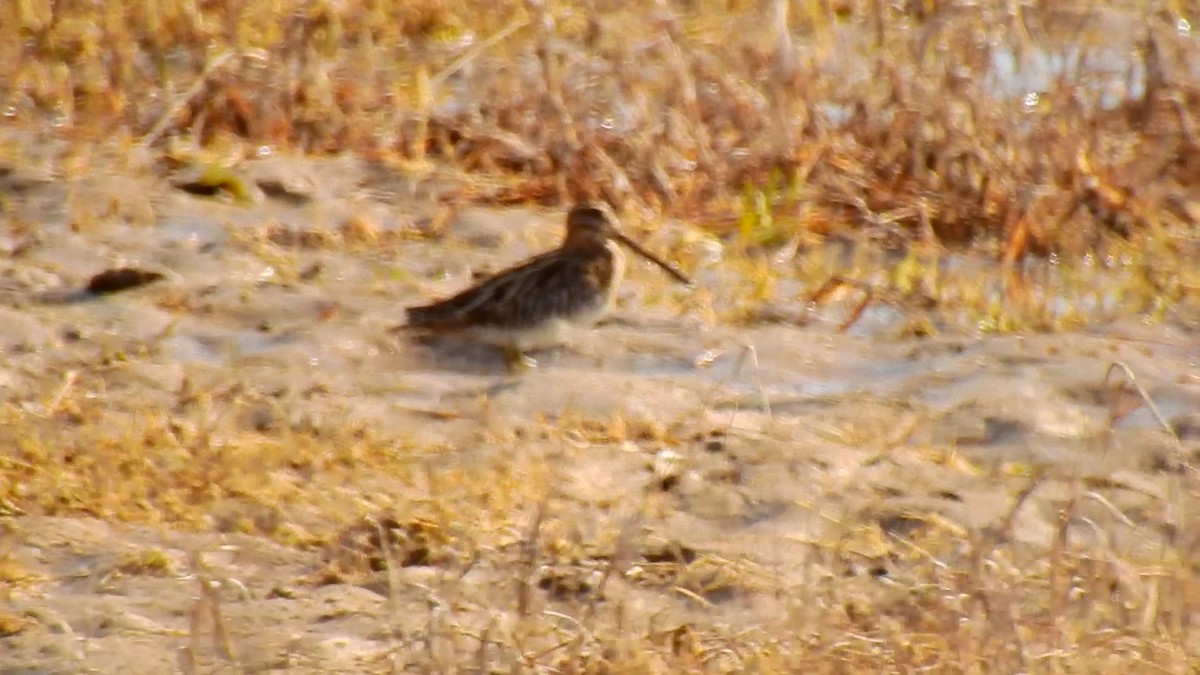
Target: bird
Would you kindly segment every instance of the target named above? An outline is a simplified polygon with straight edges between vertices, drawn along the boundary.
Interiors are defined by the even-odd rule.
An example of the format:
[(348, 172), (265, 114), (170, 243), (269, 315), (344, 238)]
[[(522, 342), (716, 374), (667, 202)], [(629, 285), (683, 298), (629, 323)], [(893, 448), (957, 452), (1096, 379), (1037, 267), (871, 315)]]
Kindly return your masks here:
[(451, 297), (428, 304), (405, 308), (406, 323), (399, 327), (435, 334), (453, 333), (500, 348), (510, 372), (536, 367), (536, 361), (525, 352), (559, 346), (568, 343), (573, 330), (591, 327), (610, 310), (625, 271), (625, 257), (618, 242), (659, 267), (680, 283), (691, 285), (693, 281), (675, 267), (652, 254), (618, 229), (618, 219), (606, 204), (594, 202), (581, 202), (571, 207), (565, 218), (565, 235), (558, 247), (528, 259), (483, 280)]

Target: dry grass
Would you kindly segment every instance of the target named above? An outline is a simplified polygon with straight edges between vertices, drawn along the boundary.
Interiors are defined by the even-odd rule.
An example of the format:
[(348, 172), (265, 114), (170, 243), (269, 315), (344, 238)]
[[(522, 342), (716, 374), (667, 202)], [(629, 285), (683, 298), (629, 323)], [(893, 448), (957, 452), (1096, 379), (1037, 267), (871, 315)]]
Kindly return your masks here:
[[(703, 2), (630, 9), (619, 3), (290, 2), (248, 6), (218, 2), (54, 3), (32, 0), (0, 9), (0, 95), (7, 125), (80, 142), (56, 161), (64, 174), (102, 165), (199, 165), (201, 174), (269, 152), (354, 153), (414, 172), (449, 168), (470, 177), (448, 199), (456, 203), (556, 203), (601, 196), (637, 215), (684, 217), (734, 245), (728, 264), (775, 276), (781, 267), (812, 270), (815, 245), (845, 235), (876, 250), (908, 252), (900, 266), (892, 255), (872, 255), (853, 275), (887, 298), (933, 304), (984, 330), (1053, 329), (1106, 318), (1110, 310), (1170, 319), (1196, 292), (1194, 225), (1200, 213), (1195, 167), (1200, 158), (1195, 42), (1183, 28), (1198, 13), (1195, 3), (1133, 1), (1096, 10), (1045, 3)], [(1007, 272), (970, 262), (965, 273), (946, 248), (1011, 265)], [(1114, 45), (1114, 27), (1145, 26)], [(744, 312), (729, 321), (780, 318)], [(756, 282), (743, 290), (752, 297), (766, 287)], [(1114, 279), (1093, 292), (1097, 276)], [(764, 256), (778, 263), (763, 271)]]
[[(968, 8), (957, 3), (699, 2), (631, 10), (618, 3), (295, 2), (248, 6), (215, 2), (54, 3), (34, 0), (7, 4), (0, 25), (6, 122), (77, 139), (121, 138), (165, 150), (235, 144), (249, 157), (263, 147), (310, 152), (353, 152), (414, 162), (439, 161), (489, 177), (461, 197), (494, 202), (562, 201), (591, 194), (697, 219), (718, 232), (737, 231), (756, 244), (784, 243), (795, 233), (869, 229), (880, 237), (947, 243), (991, 241), (1005, 261), (1051, 250), (1078, 254), (1108, 240), (1162, 236), (1163, 229), (1196, 219), (1197, 105), (1194, 41), (1177, 28), (1198, 9), (1187, 2), (1130, 2), (1091, 12), (1082, 7), (988, 2)], [(1110, 39), (1113, 25), (1144, 25), (1146, 29), (1115, 48)]]
[[(0, 124), (74, 142), (55, 167), (64, 174), (99, 164), (233, 164), (265, 152), (356, 153), (413, 173), (448, 167), (467, 176), (454, 203), (557, 204), (583, 197), (605, 197), (635, 214), (687, 218), (727, 243), (743, 284), (728, 291), (761, 301), (777, 295), (780, 265), (798, 268), (814, 305), (843, 290), (866, 298), (845, 320), (849, 327), (868, 303), (886, 302), (906, 312), (913, 335), (935, 330), (923, 307), (955, 310), (981, 330), (1055, 329), (1091, 320), (1108, 304), (1153, 318), (1185, 316), (1200, 296), (1194, 227), (1200, 214), (1200, 89), (1196, 86), (1200, 47), (1180, 22), (1200, 19), (1200, 5), (1186, 0), (1106, 4), (817, 1), (648, 3), (590, 2), (298, 2), (17, 0), (0, 4)], [(1177, 466), (1181, 487), (1139, 526), (1151, 552), (1078, 544), (1069, 533), (1083, 518), (1102, 535), (1107, 525), (1076, 514), (1089, 495), (1076, 477), (987, 476), (1016, 496), (991, 528), (971, 531), (915, 513), (849, 521), (839, 537), (806, 542), (797, 569), (770, 569), (654, 541), (639, 524), (663, 515), (655, 489), (631, 513), (601, 512), (587, 537), (575, 528), (582, 507), (555, 491), (560, 478), (547, 456), (515, 451), (537, 440), (615, 444), (635, 437), (672, 447), (685, 432), (643, 420), (566, 418), (478, 434), (505, 457), (484, 464), (456, 463), (454, 452), (334, 424), (247, 431), (224, 417), (250, 396), (235, 385), (191, 386), (162, 410), (80, 392), (104, 391), (103, 374), (87, 373), (24, 396), (29, 405), (0, 408), (0, 514), (90, 515), (101, 519), (263, 535), (296, 547), (330, 549), (329, 566), (310, 582), (357, 581), (384, 570), (397, 604), (419, 591), (427, 616), (418, 630), (396, 625), (392, 666), (433, 670), (609, 672), (1192, 672), (1200, 668), (1200, 642), (1193, 616), (1200, 603), (1200, 538), (1172, 511), (1196, 503), (1195, 477)], [(1051, 548), (1019, 544), (1010, 527), (1031, 493), (1052, 482), (1070, 489)], [(195, 615), (231, 661), (217, 597), (203, 572)], [(374, 245), (375, 229), (365, 221), (310, 246)], [(716, 311), (728, 323), (776, 319), (759, 302)], [(171, 562), (151, 551), (122, 562), (129, 573), (162, 574)], [(833, 266), (821, 242), (859, 241), (849, 261)], [(14, 587), (26, 577), (0, 552), (0, 582)], [(1126, 45), (1112, 48), (1113, 25), (1145, 27)], [(396, 570), (432, 567), (432, 579), (406, 585)], [(3, 615), (0, 633), (18, 630), (21, 618)], [(469, 583), (477, 569), (492, 583)]]
[[(661, 480), (674, 472), (651, 466), (636, 503), (583, 501), (564, 491), (563, 466), (633, 439), (650, 447), (685, 448), (699, 437), (721, 445), (719, 432), (615, 416), (597, 420), (575, 413), (514, 427), (483, 425), (476, 440), (490, 449), (469, 462), (459, 458), (468, 447), (423, 447), (335, 423), (247, 431), (233, 413), (249, 394), (226, 387), (190, 385), (170, 411), (154, 412), (121, 397), (89, 398), (100, 382), (81, 374), (68, 390), (53, 385), (39, 397), (45, 407), (4, 410), (3, 502), (22, 511), (261, 535), (300, 549), (322, 549), (327, 564), (298, 583), (312, 587), (333, 583), (383, 584), (392, 599), (391, 651), (371, 669), (606, 672), (813, 671), (1100, 672), (1122, 667), (1184, 673), (1196, 667), (1199, 639), (1193, 617), (1200, 595), (1196, 564), (1200, 541), (1172, 509), (1193, 510), (1198, 502), (1194, 468), (1176, 467), (1177, 488), (1130, 517), (1103, 497), (1108, 487), (1069, 473), (1016, 470), (1007, 463), (990, 468), (926, 449), (898, 449), (872, 461), (935, 464), (993, 483), (1013, 497), (986, 528), (968, 528), (930, 512), (886, 508), (839, 515), (840, 526), (817, 538), (764, 539), (759, 546), (790, 551), (784, 564), (698, 551), (669, 538), (676, 482)], [(213, 589), (237, 584), (202, 571), (185, 661), (189, 672), (206, 672), (204, 653), (237, 664), (221, 605), (232, 600)], [(1032, 499), (1042, 490), (1053, 490), (1059, 514), (1050, 547), (1022, 543), (1013, 528)], [(174, 563), (158, 550), (131, 550), (114, 563), (115, 574), (171, 575)], [(24, 573), (0, 557), (5, 584), (29, 584)], [(895, 431), (886, 425), (856, 441), (877, 448)], [(705, 473), (707, 481), (738, 483), (736, 468)], [(836, 488), (814, 483), (807, 498), (819, 505)], [(1133, 533), (1134, 545), (1111, 539), (1117, 531)], [(205, 569), (196, 555), (189, 567)]]

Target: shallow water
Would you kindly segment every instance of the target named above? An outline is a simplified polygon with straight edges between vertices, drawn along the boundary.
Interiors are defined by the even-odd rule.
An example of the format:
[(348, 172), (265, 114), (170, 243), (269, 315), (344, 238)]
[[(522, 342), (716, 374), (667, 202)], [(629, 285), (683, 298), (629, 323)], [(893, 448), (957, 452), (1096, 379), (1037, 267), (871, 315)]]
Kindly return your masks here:
[[(315, 186), (303, 207), (267, 196), (251, 206), (187, 195), (152, 177), (88, 178), (73, 182), (51, 181), (25, 188), (14, 202), (7, 236), (23, 250), (8, 259), (0, 283), (11, 320), (0, 334), (5, 350), (21, 354), (5, 365), (9, 379), (53, 372), (56, 363), (87, 358), (107, 341), (124, 347), (135, 341), (150, 349), (150, 361), (163, 367), (278, 370), (277, 378), (321, 378), (337, 392), (384, 392), (399, 382), (418, 381), (424, 396), (400, 395), (409, 405), (435, 406), (458, 386), (482, 387), (504, 376), (492, 351), (452, 339), (423, 345), (388, 333), (401, 320), (401, 307), (449, 294), (472, 282), (472, 274), (493, 271), (555, 243), (558, 214), (469, 208), (458, 213), (438, 242), (400, 236), (380, 246), (315, 242), (280, 237), (280, 232), (334, 232), (349, 217), (367, 218), (378, 225), (378, 236), (415, 229), (434, 202), (383, 202), (357, 188), (377, 169), (346, 159), (292, 161), (271, 158), (246, 173)], [(804, 327), (767, 323), (742, 329), (713, 323), (691, 310), (688, 295), (647, 264), (634, 266), (613, 315), (567, 350), (545, 354), (540, 369), (517, 381), (523, 413), (605, 395), (587, 405), (599, 409), (622, 406), (622, 388), (644, 389), (660, 415), (678, 414), (703, 394), (778, 414), (867, 395), (945, 411), (970, 404), (1014, 409), (1011, 415), (1057, 418), (1041, 425), (1058, 437), (1088, 435), (1101, 411), (1069, 398), (1072, 390), (1098, 387), (1108, 362), (1125, 360), (1146, 378), (1163, 380), (1160, 407), (1181, 414), (1195, 408), (1197, 341), (1181, 327), (1144, 327), (1129, 321), (1080, 334), (890, 340), (904, 314), (886, 303), (875, 303), (845, 334), (836, 331), (840, 302), (817, 308)], [(123, 264), (167, 272), (166, 282), (103, 298), (74, 297), (90, 275)], [(716, 303), (736, 303), (737, 278), (719, 262), (710, 262), (696, 273), (700, 289), (712, 293)], [(789, 280), (784, 266), (779, 286), (770, 300), (798, 319), (804, 282)], [(670, 222), (646, 239), (649, 246), (677, 249), (688, 225)], [(71, 198), (86, 190), (91, 205), (108, 202), (106, 213), (83, 225)], [(136, 223), (120, 214), (145, 209), (154, 215), (153, 223)], [(949, 256), (944, 269), (985, 263)], [(671, 398), (682, 391), (693, 392), (679, 410), (672, 410)], [(12, 228), (19, 222), (37, 224), (21, 234)], [(8, 388), (6, 399), (20, 398), (19, 389)], [(596, 387), (611, 378), (623, 387)], [(684, 245), (683, 255), (703, 255)]]

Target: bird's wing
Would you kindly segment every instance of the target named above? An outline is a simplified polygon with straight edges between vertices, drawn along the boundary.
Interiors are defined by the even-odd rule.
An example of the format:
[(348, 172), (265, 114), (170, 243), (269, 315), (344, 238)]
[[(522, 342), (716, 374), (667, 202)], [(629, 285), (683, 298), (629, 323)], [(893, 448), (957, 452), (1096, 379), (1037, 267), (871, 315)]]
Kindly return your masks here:
[(567, 317), (603, 295), (604, 274), (611, 271), (611, 259), (575, 257), (554, 251), (537, 257), (521, 265), (502, 272), (493, 277), (450, 298), (424, 306), (410, 307), (406, 311), (409, 326), (438, 329), (453, 329), (468, 326), (528, 327), (550, 318)]

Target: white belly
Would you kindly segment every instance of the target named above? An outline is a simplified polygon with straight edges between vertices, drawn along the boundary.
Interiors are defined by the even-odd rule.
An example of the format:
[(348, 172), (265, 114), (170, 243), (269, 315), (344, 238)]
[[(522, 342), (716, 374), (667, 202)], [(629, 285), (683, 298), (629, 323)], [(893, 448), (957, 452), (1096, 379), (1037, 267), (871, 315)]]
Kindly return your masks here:
[(561, 319), (553, 319), (532, 327), (519, 329), (488, 327), (478, 327), (471, 330), (471, 337), (481, 342), (504, 347), (512, 346), (522, 351), (542, 349), (569, 344), (577, 327), (567, 320)]

